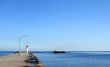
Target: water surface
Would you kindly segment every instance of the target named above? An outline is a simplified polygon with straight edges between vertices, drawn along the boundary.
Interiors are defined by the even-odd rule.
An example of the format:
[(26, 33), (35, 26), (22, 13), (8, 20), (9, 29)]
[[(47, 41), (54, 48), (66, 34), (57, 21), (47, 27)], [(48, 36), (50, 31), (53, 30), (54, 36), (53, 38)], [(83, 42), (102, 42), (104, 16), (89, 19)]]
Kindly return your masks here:
[(37, 55), (42, 62), (47, 66), (45, 67), (110, 67), (110, 52), (81, 52), (77, 51), (79, 52), (75, 51), (77, 52), (69, 52), (62, 54), (55, 54), (51, 52), (36, 53), (34, 54)]
[(16, 52), (17, 51), (0, 51), (0, 56), (3, 56), (12, 54)]

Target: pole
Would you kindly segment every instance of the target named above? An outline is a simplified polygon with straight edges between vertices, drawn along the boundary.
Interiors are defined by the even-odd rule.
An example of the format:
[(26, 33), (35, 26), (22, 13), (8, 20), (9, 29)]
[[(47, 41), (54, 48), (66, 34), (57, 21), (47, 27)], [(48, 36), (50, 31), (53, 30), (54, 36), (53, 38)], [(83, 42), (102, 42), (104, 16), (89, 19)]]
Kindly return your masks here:
[(20, 54), (20, 45), (21, 37), (19, 37), (19, 56)]

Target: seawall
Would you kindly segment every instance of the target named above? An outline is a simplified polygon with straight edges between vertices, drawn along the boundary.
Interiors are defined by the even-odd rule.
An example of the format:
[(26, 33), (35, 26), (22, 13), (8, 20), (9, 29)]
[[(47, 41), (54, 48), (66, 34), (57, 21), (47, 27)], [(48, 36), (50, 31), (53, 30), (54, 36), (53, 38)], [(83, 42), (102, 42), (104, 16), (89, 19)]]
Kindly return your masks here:
[(20, 54), (18, 53), (13, 54), (5, 56), (1, 56), (0, 59), (0, 67), (45, 67), (45, 65), (41, 63), (41, 61), (37, 58), (39, 57), (35, 56), (32, 52), (27, 53), (25, 52), (20, 52)]

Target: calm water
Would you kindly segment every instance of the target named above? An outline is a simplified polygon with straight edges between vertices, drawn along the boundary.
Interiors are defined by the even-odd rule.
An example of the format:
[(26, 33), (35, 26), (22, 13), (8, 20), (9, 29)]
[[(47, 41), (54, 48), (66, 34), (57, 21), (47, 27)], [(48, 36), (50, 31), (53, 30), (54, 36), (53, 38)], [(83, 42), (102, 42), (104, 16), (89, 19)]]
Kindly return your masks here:
[(0, 51), (0, 56), (2, 56), (12, 54), (16, 52), (14, 51)]
[(63, 54), (55, 54), (51, 52), (46, 52), (42, 53), (35, 53), (35, 55), (37, 55), (41, 61), (45, 64), (46, 64), (46, 67), (110, 67), (110, 52), (70, 52)]

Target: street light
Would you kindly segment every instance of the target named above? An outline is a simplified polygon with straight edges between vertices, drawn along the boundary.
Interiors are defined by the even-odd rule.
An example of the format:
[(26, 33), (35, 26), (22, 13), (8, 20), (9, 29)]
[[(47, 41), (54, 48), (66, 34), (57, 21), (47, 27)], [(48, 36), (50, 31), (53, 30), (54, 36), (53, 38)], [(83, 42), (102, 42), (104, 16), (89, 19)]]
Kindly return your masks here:
[(19, 56), (20, 54), (21, 49), (20, 51), (21, 46), (20, 48), (21, 44), (21, 39), (26, 37), (28, 37), (24, 35), (20, 37), (19, 38)]

